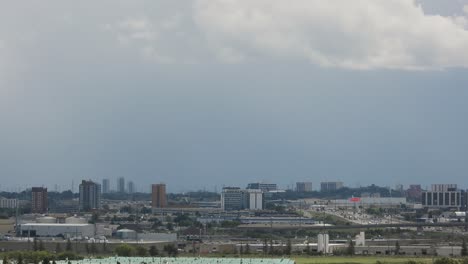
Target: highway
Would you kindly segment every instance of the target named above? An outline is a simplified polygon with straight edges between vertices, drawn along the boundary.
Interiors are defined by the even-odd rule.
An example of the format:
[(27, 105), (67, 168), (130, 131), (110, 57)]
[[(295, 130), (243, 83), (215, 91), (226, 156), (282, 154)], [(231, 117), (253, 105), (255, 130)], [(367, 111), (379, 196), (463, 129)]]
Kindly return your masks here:
[(354, 224), (348, 225), (275, 225), (257, 224), (241, 225), (237, 228), (246, 229), (267, 230), (272, 229), (281, 230), (296, 229), (319, 230), (325, 230), (348, 229), (368, 229), (391, 228), (419, 227), (421, 228), (424, 227), (466, 227), (466, 222), (456, 222), (434, 223), (416, 223), (403, 223), (369, 224), (364, 224), (358, 225)]

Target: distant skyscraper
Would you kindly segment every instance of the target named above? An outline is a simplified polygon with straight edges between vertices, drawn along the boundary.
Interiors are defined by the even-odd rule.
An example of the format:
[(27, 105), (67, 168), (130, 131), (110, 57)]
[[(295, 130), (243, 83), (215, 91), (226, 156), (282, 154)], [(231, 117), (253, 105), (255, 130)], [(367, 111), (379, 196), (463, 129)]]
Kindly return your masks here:
[(119, 177), (121, 178), (118, 178), (117, 187), (117, 192), (121, 193), (125, 193), (125, 179), (123, 177)]
[(343, 183), (341, 182), (321, 182), (321, 192), (326, 192), (339, 190), (339, 189), (343, 188)]
[(102, 193), (109, 193), (110, 191), (110, 183), (109, 179), (103, 179), (102, 184)]
[(312, 182), (297, 182), (296, 185), (296, 191), (299, 192), (312, 192)]
[(133, 181), (129, 181), (127, 185), (127, 192), (131, 194), (135, 192), (135, 189)]
[(80, 194), (79, 201), (79, 207), (80, 211), (84, 211), (84, 212), (100, 208), (101, 194), (101, 185), (90, 181), (83, 180), (79, 187), (80, 192), (78, 193)]
[(164, 184), (153, 184), (152, 187), (152, 207), (155, 208), (164, 208), (167, 206), (166, 195), (166, 185)]
[(33, 187), (31, 193), (31, 208), (33, 213), (46, 213), (48, 208), (48, 195), (47, 188), (39, 187)]

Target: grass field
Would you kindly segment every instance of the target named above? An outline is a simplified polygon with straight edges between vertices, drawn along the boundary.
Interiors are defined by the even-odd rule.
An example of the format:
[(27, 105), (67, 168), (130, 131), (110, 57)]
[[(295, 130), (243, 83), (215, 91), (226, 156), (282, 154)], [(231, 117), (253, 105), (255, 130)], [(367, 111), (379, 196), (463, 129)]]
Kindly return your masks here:
[(382, 257), (372, 256), (370, 257), (297, 257), (293, 258), (297, 264), (358, 264), (376, 264), (378, 260), (380, 263), (389, 264), (401, 264), (406, 263), (412, 259), (418, 263), (432, 263), (432, 258), (416, 258), (394, 257)]

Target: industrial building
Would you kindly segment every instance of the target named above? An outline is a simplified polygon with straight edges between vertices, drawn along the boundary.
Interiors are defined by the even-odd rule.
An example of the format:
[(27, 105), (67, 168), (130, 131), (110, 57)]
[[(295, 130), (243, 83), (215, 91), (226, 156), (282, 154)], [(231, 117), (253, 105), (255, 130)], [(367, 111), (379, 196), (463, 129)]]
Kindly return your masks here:
[(19, 229), (21, 236), (26, 237), (63, 237), (67, 238), (76, 237), (94, 237), (95, 233), (95, 229), (94, 225), (90, 224), (74, 223), (28, 223), (24, 224), (21, 224)]

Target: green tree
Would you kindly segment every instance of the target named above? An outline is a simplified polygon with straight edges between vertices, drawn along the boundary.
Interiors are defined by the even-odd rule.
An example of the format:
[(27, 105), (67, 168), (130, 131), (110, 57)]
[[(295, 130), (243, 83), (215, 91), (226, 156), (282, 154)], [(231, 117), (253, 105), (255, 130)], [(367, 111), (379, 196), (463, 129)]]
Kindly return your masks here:
[(141, 246), (137, 246), (136, 248), (135, 246), (136, 251), (136, 255), (141, 257), (145, 257), (148, 256), (148, 251), (145, 247)]
[(37, 240), (35, 237), (33, 240), (33, 251), (38, 251), (39, 250)]
[(352, 240), (349, 240), (348, 243), (348, 247), (346, 251), (347, 255), (353, 255), (355, 254), (355, 250), (354, 243)]
[(21, 253), (19, 253), (17, 257), (17, 264), (23, 264), (23, 254)]
[(149, 252), (150, 256), (155, 257), (153, 256), (158, 256), (159, 254), (159, 252), (156, 246), (152, 245), (149, 250)]
[(57, 254), (62, 252), (62, 250), (61, 246), (59, 242), (57, 242), (56, 245), (55, 251)]
[(173, 257), (177, 256), (178, 252), (178, 251), (177, 247), (173, 244), (168, 244), (164, 246), (163, 249), (169, 256), (173, 256)]
[(398, 239), (395, 244), (395, 255), (399, 255), (400, 253), (400, 245)]
[(468, 251), (466, 241), (465, 239), (462, 240), (461, 251), (461, 256), (465, 257), (468, 256)]
[(269, 254), (272, 255), (274, 254), (273, 240), (271, 239), (270, 238), (270, 243)]
[(306, 254), (310, 255), (311, 253), (311, 249), (309, 241), (307, 241), (306, 252)]
[(70, 238), (68, 238), (67, 241), (66, 247), (66, 251), (72, 251), (72, 244)]
[(127, 257), (134, 256), (135, 254), (135, 249), (133, 246), (126, 244), (121, 244), (115, 248), (115, 252), (118, 256), (122, 256)]
[(264, 239), (263, 248), (263, 253), (266, 255), (268, 252), (268, 242), (267, 238)]
[(105, 240), (102, 245), (102, 252), (105, 253), (107, 252), (107, 244)]
[(247, 243), (245, 247), (245, 252), (244, 253), (246, 254), (250, 254), (251, 253), (250, 250), (250, 245)]
[(45, 249), (44, 244), (42, 240), (39, 240), (39, 251), (44, 251)]
[(99, 252), (99, 251), (95, 242), (93, 241), (91, 244), (91, 250), (90, 248), (91, 254), (95, 255), (93, 254), (98, 254)]
[(292, 244), (291, 239), (288, 239), (287, 242), (285, 252), (286, 255), (291, 255), (292, 249)]
[(50, 264), (50, 261), (48, 257), (45, 257), (42, 262), (42, 264)]
[(3, 264), (9, 264), (9, 262), (8, 258), (6, 254), (4, 254), (3, 258), (2, 262), (3, 260)]

